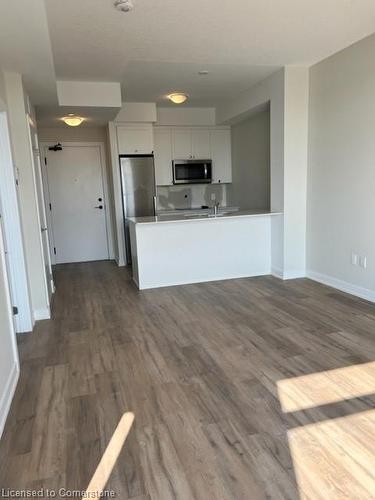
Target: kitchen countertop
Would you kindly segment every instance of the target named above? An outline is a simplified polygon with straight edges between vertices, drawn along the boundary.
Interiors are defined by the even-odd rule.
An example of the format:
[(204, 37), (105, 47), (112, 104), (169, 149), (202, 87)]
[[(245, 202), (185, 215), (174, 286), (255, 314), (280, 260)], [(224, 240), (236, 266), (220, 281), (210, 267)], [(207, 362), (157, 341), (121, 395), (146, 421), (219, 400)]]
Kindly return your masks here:
[(136, 224), (156, 224), (172, 222), (185, 222), (201, 220), (203, 221), (207, 221), (219, 220), (227, 218), (250, 217), (269, 216), (280, 215), (283, 213), (267, 210), (246, 210), (230, 211), (226, 212), (225, 209), (220, 209), (217, 216), (205, 213), (196, 215), (197, 214), (173, 215), (167, 215), (169, 214), (155, 216), (143, 217), (130, 217), (126, 220)]

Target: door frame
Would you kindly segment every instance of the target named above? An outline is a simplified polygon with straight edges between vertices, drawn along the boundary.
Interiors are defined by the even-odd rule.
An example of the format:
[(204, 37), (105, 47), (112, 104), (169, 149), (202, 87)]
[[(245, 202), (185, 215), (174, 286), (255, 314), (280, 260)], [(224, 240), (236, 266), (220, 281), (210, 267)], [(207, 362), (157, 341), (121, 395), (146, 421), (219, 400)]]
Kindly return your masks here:
[(48, 225), (51, 229), (50, 234), (50, 251), (52, 264), (55, 265), (56, 261), (55, 255), (53, 250), (55, 246), (54, 230), (52, 216), (50, 208), (51, 201), (48, 180), (46, 159), (48, 148), (57, 143), (60, 143), (64, 149), (64, 147), (99, 147), (101, 167), (105, 204), (106, 233), (107, 237), (108, 255), (109, 260), (114, 260), (114, 251), (111, 200), (110, 196), (108, 172), (106, 158), (104, 142), (96, 142), (84, 141), (80, 142), (76, 141), (60, 141), (57, 137), (56, 140), (40, 141), (41, 155), (41, 165), (45, 204), (46, 213)]
[(26, 260), (24, 250), (24, 245), (21, 218), (18, 200), (18, 194), (17, 187), (18, 183), (17, 174), (17, 170), (14, 166), (13, 162), (7, 113), (3, 110), (0, 114), (0, 176), (3, 180), (0, 187), (0, 196), (2, 205), (4, 233), (6, 249), (5, 259), (8, 266), (8, 276), (12, 305), (18, 307), (18, 315), (14, 316), (15, 329), (19, 333), (29, 332), (33, 330), (34, 321), (29, 288)]
[[(49, 306), (51, 306), (52, 297), (55, 291), (55, 288), (52, 271), (51, 248), (49, 234), (49, 222), (47, 218), (42, 173), (41, 158), (41, 154), (36, 124), (29, 114), (27, 115), (29, 128), (29, 141), (32, 155), (31, 156), (34, 172), (35, 185), (37, 197), (37, 205), (38, 209), (41, 233), (41, 239), (46, 238), (47, 244), (47, 248), (45, 251), (45, 245), (42, 240), (42, 251), (45, 268), (48, 266), (48, 271), (46, 270), (46, 281), (48, 301)], [(42, 227), (42, 223), (46, 226), (47, 227)]]

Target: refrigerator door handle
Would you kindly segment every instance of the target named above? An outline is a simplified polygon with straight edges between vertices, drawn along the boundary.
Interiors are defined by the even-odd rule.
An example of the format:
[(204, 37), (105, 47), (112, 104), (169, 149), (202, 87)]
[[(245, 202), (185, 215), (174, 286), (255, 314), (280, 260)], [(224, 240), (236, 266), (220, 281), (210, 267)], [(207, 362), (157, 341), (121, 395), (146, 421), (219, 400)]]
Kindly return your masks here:
[(154, 215), (156, 215), (157, 211), (157, 200), (158, 196), (156, 195), (154, 195), (153, 198), (154, 211)]

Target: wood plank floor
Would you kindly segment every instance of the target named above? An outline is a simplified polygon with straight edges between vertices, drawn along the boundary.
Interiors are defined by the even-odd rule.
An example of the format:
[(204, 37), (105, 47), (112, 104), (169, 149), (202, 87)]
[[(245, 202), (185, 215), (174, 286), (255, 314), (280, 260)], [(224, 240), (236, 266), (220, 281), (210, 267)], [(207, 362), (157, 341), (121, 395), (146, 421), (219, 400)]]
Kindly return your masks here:
[(305, 279), (283, 282), (272, 276), (193, 285), (138, 292), (126, 272), (110, 262), (63, 265), (56, 269), (56, 291), (52, 320), (39, 322), (33, 334), (20, 337), (21, 377), (0, 446), (0, 486), (15, 489), (61, 488), (85, 490), (124, 412), (134, 411), (135, 422), (106, 487), (115, 491), (116, 498), (140, 500), (197, 499), (364, 499), (375, 498), (375, 409), (375, 306)]

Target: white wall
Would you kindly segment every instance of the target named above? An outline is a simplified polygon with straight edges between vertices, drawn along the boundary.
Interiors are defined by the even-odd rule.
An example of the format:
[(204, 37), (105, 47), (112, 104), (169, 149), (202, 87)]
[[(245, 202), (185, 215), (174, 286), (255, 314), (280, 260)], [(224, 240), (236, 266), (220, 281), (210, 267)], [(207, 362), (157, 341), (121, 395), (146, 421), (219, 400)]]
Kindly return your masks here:
[(117, 122), (129, 122), (133, 123), (142, 122), (149, 123), (156, 122), (157, 117), (156, 104), (154, 103), (143, 103), (123, 102), (122, 107), (116, 117), (114, 121)]
[(15, 334), (12, 321), (11, 308), (5, 262), (4, 248), (1, 229), (0, 232), (0, 438), (2, 433), (5, 422), (9, 409), (18, 378), (19, 369), (17, 349), (15, 343)]
[[(271, 191), (270, 202), (271, 210), (283, 212), (284, 206), (284, 110), (285, 98), (284, 94), (285, 70), (282, 69), (240, 95), (238, 98), (217, 108), (216, 113), (217, 124), (229, 123), (234, 124), (242, 121), (269, 102), (270, 108), (270, 130), (271, 140), (270, 149)], [(272, 240), (272, 271), (280, 277), (284, 276), (284, 217), (278, 217), (271, 220), (272, 228), (271, 236)]]
[(285, 68), (285, 82), (284, 86), (285, 92), (284, 131), (284, 277), (292, 278), (305, 276), (306, 270), (306, 230), (307, 216), (306, 211), (307, 199), (308, 133), (309, 76), (307, 68)]
[(238, 206), (242, 209), (248, 209), (265, 208), (269, 209), (270, 205), (270, 110), (266, 109), (233, 126), (231, 131), (232, 153), (232, 183), (229, 187), (230, 195), (230, 204)]
[(11, 140), (14, 160), (18, 173), (19, 183), (18, 187), (22, 227), (32, 309), (35, 319), (47, 318), (50, 314), (45, 268), (41, 236), (41, 230), (36, 193), (35, 180), (29, 132), (29, 127), (26, 117), (25, 99), (21, 74), (4, 72), (4, 78)]
[(34, 322), (30, 296), (29, 284), (20, 214), (19, 204), (18, 187), (16, 181), (16, 174), (11, 149), (7, 111), (0, 111), (0, 207), (7, 253), (6, 257), (9, 268), (9, 277), (12, 305), (17, 307), (18, 313), (15, 317), (15, 327), (17, 332), (23, 333), (32, 331)]
[[(6, 417), (7, 416), (11, 401), (18, 377), (18, 356), (15, 341), (15, 334), (12, 321), (8, 283), (6, 271), (3, 241), (1, 227), (0, 230), (0, 436), (1, 436)], [(1, 71), (0, 72), (0, 112), (6, 110), (6, 104), (5, 87)]]
[(5, 111), (7, 110), (6, 99), (6, 94), (4, 78), (2, 70), (0, 68), (0, 111)]
[(305, 244), (306, 220), (306, 190), (308, 115), (308, 68), (285, 67), (242, 94), (236, 99), (216, 109), (217, 123), (238, 123), (268, 102), (270, 103), (271, 165), (271, 210), (284, 212), (283, 218), (272, 219), (272, 263), (273, 273), (285, 279), (304, 276), (306, 271), (305, 266), (306, 257)]
[(122, 104), (121, 97), (121, 88), (120, 83), (116, 82), (72, 81), (57, 81), (57, 92), (59, 104), (63, 106), (94, 107), (111, 107), (120, 109)]
[(285, 69), (282, 69), (243, 93), (236, 99), (217, 108), (216, 112), (217, 124), (233, 124), (241, 122), (253, 114), (259, 108), (263, 108), (266, 103), (270, 104), (271, 165), (271, 209), (277, 211), (282, 211), (284, 203), (284, 117), (285, 95), (284, 91), (285, 77)]
[(215, 108), (192, 108), (182, 106), (178, 107), (157, 107), (157, 121), (156, 125), (161, 126), (215, 126), (216, 122), (216, 117)]
[[(375, 300), (375, 233), (374, 229), (375, 199), (375, 68), (374, 60), (375, 48), (375, 34), (342, 51), (312, 67), (310, 71), (309, 161), (307, 254), (309, 274), (316, 278), (353, 293)], [(351, 264), (351, 252), (367, 257), (367, 270)]]
[(62, 126), (58, 127), (43, 128), (38, 126), (38, 137), (41, 142), (51, 141), (70, 142), (106, 142), (107, 138), (106, 129), (105, 127), (87, 127), (83, 126), (77, 127)]

